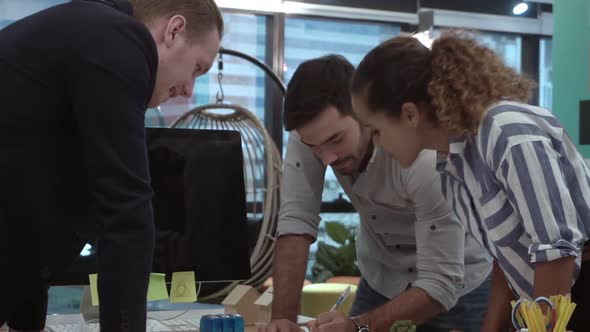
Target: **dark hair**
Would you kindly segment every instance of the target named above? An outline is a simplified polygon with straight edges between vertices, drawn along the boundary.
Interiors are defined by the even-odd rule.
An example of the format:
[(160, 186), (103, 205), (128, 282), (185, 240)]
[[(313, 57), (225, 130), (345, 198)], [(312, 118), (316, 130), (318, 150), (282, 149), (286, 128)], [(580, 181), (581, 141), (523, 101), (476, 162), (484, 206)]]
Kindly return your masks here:
[(224, 31), (224, 21), (220, 10), (214, 0), (130, 0), (134, 11), (134, 16), (145, 24), (152, 22), (155, 19), (161, 17), (170, 17), (174, 15), (183, 15), (187, 21), (187, 28), (189, 39), (193, 40), (197, 39), (204, 31), (215, 27), (221, 39)]
[(533, 82), (526, 79), (504, 64), (502, 60), (491, 50), (479, 44), (468, 33), (453, 31), (444, 34), (433, 43), (431, 51), (423, 45), (415, 38), (407, 36), (393, 38), (379, 45), (365, 56), (355, 74), (352, 84), (352, 94), (363, 94), (368, 107), (372, 111), (384, 112), (393, 116), (399, 116), (403, 102), (429, 103), (430, 118), (447, 130), (460, 134), (471, 134), (476, 132), (482, 115), (492, 103), (505, 99), (527, 102)]
[(351, 89), (353, 94), (363, 93), (369, 109), (383, 111), (398, 116), (403, 103), (410, 101), (418, 103), (430, 101), (426, 87), (431, 79), (431, 59), (429, 49), (414, 38), (408, 37), (395, 37), (384, 42), (369, 52), (361, 62), (354, 76)]
[(299, 65), (288, 85), (283, 107), (283, 123), (287, 131), (300, 128), (310, 122), (328, 106), (335, 106), (342, 115), (353, 115), (350, 94), (350, 86), (354, 71), (354, 66), (343, 57), (338, 55), (331, 54), (322, 57), (306, 61)]

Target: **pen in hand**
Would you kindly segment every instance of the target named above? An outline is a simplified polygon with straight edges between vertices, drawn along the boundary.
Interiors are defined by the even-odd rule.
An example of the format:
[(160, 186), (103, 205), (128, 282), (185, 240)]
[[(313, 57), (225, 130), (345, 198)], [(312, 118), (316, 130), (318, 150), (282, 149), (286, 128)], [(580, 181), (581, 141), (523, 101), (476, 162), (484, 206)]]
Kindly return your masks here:
[[(343, 302), (347, 299), (350, 294), (351, 286), (349, 286), (343, 291), (345, 292), (341, 293), (337, 300), (330, 310), (330, 312), (332, 312), (338, 309)], [(307, 325), (305, 324), (300, 324), (302, 323), (298, 324), (300, 326)]]
[(332, 312), (338, 309), (339, 306), (347, 299), (350, 294), (351, 286), (348, 286), (344, 291), (338, 298), (336, 302), (332, 307), (330, 310), (330, 312)]

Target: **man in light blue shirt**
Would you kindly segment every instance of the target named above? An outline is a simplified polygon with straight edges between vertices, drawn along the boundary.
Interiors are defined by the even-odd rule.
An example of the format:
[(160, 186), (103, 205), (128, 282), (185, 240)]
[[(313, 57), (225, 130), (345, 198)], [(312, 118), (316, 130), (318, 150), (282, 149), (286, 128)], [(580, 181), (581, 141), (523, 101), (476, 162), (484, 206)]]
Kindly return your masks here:
[(295, 321), (310, 245), (318, 237), (319, 215), (326, 167), (332, 167), (340, 184), (359, 213), (360, 223), (357, 238), (357, 257), (362, 276), (350, 314), (352, 320), (333, 312), (321, 315), (314, 324), (329, 326), (338, 331), (358, 331), (365, 327), (371, 330), (387, 330), (395, 321), (408, 319), (420, 324), (421, 331), (478, 331), (488, 300), (491, 259), (466, 231), (442, 195), (440, 177), (436, 170), (436, 152), (425, 150), (411, 167), (404, 168), (380, 149), (374, 149), (369, 132), (353, 117), (348, 88), (354, 69), (343, 57), (332, 55), (304, 62), (297, 70), (289, 84), (284, 107), (285, 125), (290, 134), (284, 166), (278, 231), (279, 235), (275, 256), (273, 276), (274, 284), (273, 320), (267, 331), (298, 331)]

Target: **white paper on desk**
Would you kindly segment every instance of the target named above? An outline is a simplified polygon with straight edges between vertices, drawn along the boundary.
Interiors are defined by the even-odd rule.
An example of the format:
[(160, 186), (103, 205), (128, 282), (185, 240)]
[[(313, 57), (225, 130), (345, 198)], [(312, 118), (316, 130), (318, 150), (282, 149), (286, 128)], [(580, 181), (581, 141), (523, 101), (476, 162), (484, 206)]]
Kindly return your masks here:
[(304, 316), (299, 315), (297, 318), (297, 323), (302, 330), (306, 332), (309, 332), (308, 328), (305, 325), (306, 323), (315, 319), (310, 317)]
[(298, 314), (297, 321), (298, 325), (304, 325), (308, 322), (314, 320), (315, 320), (315, 318), (299, 315)]
[(83, 317), (81, 315), (80, 318), (77, 323), (77, 332), (91, 332), (91, 330), (90, 328)]

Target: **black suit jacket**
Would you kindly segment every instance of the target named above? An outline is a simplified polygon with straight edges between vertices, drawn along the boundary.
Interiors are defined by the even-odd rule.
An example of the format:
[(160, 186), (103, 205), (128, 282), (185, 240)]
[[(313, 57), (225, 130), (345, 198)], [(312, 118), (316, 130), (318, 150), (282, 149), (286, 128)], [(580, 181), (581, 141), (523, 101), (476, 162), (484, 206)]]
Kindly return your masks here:
[[(129, 2), (121, 0), (75, 0), (26, 17), (0, 31), (0, 298), (6, 302), (26, 296), (26, 283), (41, 282), (67, 267), (79, 253), (84, 243), (96, 239), (98, 244), (100, 310), (102, 331), (145, 331), (146, 290), (152, 261), (154, 230), (151, 203), (152, 191), (150, 186), (145, 139), (144, 115), (155, 84), (158, 60), (156, 47), (150, 32), (131, 15)], [(0, 305), (0, 320), (9, 318), (11, 308)]]

